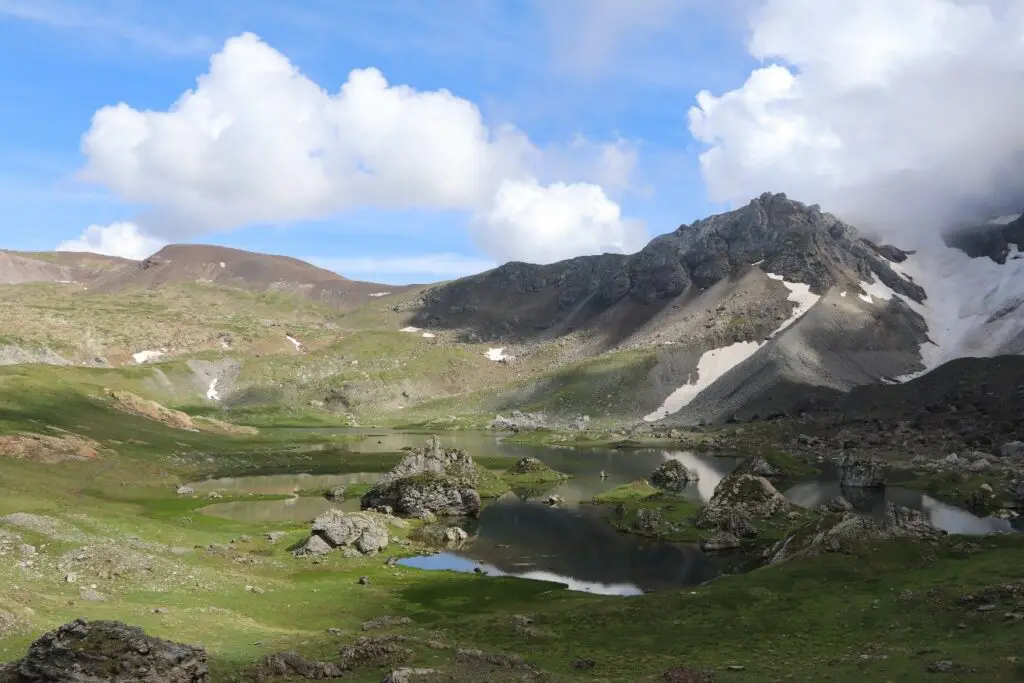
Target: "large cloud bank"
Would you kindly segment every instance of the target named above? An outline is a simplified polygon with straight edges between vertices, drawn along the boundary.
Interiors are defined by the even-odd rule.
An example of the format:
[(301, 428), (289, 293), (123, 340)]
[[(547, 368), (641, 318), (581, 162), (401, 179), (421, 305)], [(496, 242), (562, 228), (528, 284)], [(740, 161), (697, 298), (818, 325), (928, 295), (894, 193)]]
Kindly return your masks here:
[(1024, 0), (766, 0), (751, 14), (750, 55), (764, 61), (739, 88), (718, 95), (702, 91), (688, 116), (691, 133), (709, 147), (699, 158), (709, 192), (716, 201), (742, 202), (766, 190), (786, 192), (798, 199), (817, 203), (887, 237), (920, 243), (949, 225), (981, 216), (1020, 212), (1024, 207), (1024, 129), (1019, 116), (1024, 107)]
[(124, 103), (99, 109), (82, 141), (85, 179), (107, 188), (124, 201), (148, 208), (138, 221), (152, 239), (170, 241), (249, 224), (324, 218), (354, 208), (461, 210), (472, 215), (472, 232), (487, 255), (497, 260), (518, 259), (545, 262), (579, 254), (640, 248), (645, 230), (625, 217), (599, 183), (626, 184), (636, 155), (619, 140), (605, 145), (578, 140), (563, 149), (541, 149), (512, 126), (488, 127), (475, 104), (444, 90), (425, 92), (389, 83), (379, 69), (355, 69), (337, 93), (330, 93), (301, 73), (287, 58), (253, 34), (231, 38), (211, 60), (209, 70), (166, 111), (139, 111)]

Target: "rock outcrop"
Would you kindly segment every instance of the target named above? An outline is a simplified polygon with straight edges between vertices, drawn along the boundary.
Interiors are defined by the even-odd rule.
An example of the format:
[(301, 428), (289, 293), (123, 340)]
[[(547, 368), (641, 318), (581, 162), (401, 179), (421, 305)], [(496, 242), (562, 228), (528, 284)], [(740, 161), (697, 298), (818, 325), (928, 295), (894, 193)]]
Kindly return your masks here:
[(686, 467), (678, 460), (670, 459), (658, 466), (650, 476), (650, 481), (653, 485), (665, 488), (682, 488), (691, 482), (695, 482), (699, 480), (699, 473)]
[(840, 475), (840, 487), (845, 488), (876, 488), (883, 487), (886, 481), (884, 472), (881, 463), (875, 460), (861, 457), (850, 454), (846, 454), (839, 459), (838, 464)]
[(532, 457), (523, 457), (515, 463), (509, 472), (513, 474), (527, 474), (550, 471), (549, 467), (539, 459)]
[(707, 505), (703, 508), (696, 523), (699, 528), (719, 528), (731, 523), (738, 516), (749, 519), (768, 519), (790, 507), (787, 499), (765, 478), (747, 474), (734, 474), (726, 477), (719, 483)]
[(31, 645), (25, 657), (19, 661), (0, 668), (0, 683), (210, 683), (205, 649), (148, 636), (142, 629), (114, 621), (92, 621), (76, 620), (42, 636)]
[(871, 539), (905, 538), (910, 539), (929, 539), (939, 537), (945, 533), (930, 525), (918, 511), (888, 503), (884, 518), (878, 521), (867, 516), (851, 512), (843, 512), (827, 515), (796, 530), (766, 551), (765, 557), (770, 565), (796, 557), (812, 556), (828, 552), (842, 552), (856, 542)]
[(549, 427), (547, 417), (542, 413), (528, 413), (520, 411), (514, 411), (510, 416), (506, 417), (499, 415), (494, 419), (490, 425), (490, 429), (500, 431), (510, 431), (516, 433), (523, 431), (532, 431)]
[(476, 516), (479, 512), (481, 503), (479, 495), (475, 488), (481, 474), (473, 460), (464, 450), (443, 448), (439, 439), (435, 434), (422, 448), (415, 449), (378, 483), (361, 498), (361, 508), (372, 509), (386, 506), (403, 515), (418, 516), (428, 513), (446, 516)]

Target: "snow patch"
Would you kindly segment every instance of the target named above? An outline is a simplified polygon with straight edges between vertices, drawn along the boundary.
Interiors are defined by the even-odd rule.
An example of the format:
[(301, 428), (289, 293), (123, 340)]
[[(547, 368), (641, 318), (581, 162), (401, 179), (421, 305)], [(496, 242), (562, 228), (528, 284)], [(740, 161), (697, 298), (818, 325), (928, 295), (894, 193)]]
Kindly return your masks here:
[(219, 394), (217, 390), (217, 385), (220, 380), (216, 378), (211, 381), (206, 394), (207, 399), (213, 401), (220, 401), (221, 399)]
[[(647, 422), (655, 422), (679, 411), (695, 399), (698, 395), (730, 370), (749, 358), (768, 341), (758, 342), (739, 342), (705, 352), (698, 361), (696, 381), (683, 385), (670, 394), (659, 408), (642, 419)], [(808, 284), (787, 282), (782, 275), (766, 273), (769, 278), (782, 282), (788, 290), (787, 300), (797, 303), (789, 318), (768, 336), (770, 340), (799, 319), (818, 302), (820, 296), (811, 292)]]
[(286, 334), (287, 340), (291, 342), (297, 351), (301, 351), (303, 346), (301, 342), (293, 336)]
[(844, 291), (839, 295), (843, 298), (847, 297), (848, 292)]
[(389, 292), (377, 292), (375, 293), (371, 293), (367, 296), (374, 297), (382, 297), (387, 295), (391, 293)]
[(220, 268), (226, 268), (226, 263), (224, 262), (220, 262), (219, 265)]
[(490, 360), (498, 362), (512, 359), (513, 357), (505, 354), (505, 346), (500, 348), (490, 348), (484, 355)]
[(435, 338), (436, 336), (435, 334), (428, 332), (423, 332), (421, 337), (428, 338)]
[(991, 225), (1006, 225), (1018, 219), (1024, 214), (1018, 213), (1019, 214), (1014, 214), (1003, 216), (998, 217), (988, 222)]
[(400, 332), (412, 333), (421, 332), (423, 328), (419, 328), (414, 326), (408, 326), (401, 329)]
[(132, 356), (136, 364), (143, 364), (155, 361), (161, 358), (166, 354), (162, 351), (156, 350), (146, 350), (134, 354)]

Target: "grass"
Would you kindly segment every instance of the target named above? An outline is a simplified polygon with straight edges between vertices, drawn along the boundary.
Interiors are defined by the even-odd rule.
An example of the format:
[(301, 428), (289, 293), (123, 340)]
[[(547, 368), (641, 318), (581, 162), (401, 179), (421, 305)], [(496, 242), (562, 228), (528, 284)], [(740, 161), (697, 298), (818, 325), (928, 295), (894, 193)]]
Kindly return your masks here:
[[(0, 516), (19, 511), (53, 518), (72, 540), (56, 540), (41, 532), (5, 526), (39, 549), (33, 570), (22, 569), (15, 554), (0, 555), (0, 609), (19, 616), (24, 624), (0, 642), (0, 660), (19, 658), (34, 637), (76, 617), (118, 619), (141, 626), (153, 635), (207, 646), (215, 681), (240, 681), (247, 666), (266, 653), (294, 648), (312, 657), (334, 657), (340, 644), (361, 635), (360, 623), (385, 614), (406, 615), (415, 621), (396, 632), (442, 638), (450, 649), (432, 650), (416, 646), (416, 665), (453, 670), (454, 647), (516, 652), (550, 673), (553, 681), (645, 681), (674, 665), (715, 669), (724, 683), (776, 680), (810, 681), (925, 680), (929, 661), (946, 659), (976, 670), (973, 679), (997, 682), (1021, 680), (1020, 624), (1002, 616), (1017, 608), (1008, 603), (983, 613), (959, 602), (966, 592), (1020, 578), (1024, 540), (1017, 535), (976, 539), (946, 538), (934, 544), (897, 541), (862, 544), (849, 551), (789, 562), (693, 588), (625, 598), (572, 593), (550, 583), (385, 566), (383, 557), (347, 558), (331, 553), (319, 564), (292, 558), (287, 550), (308, 532), (305, 524), (245, 522), (207, 517), (199, 509), (209, 501), (176, 496), (174, 485), (214, 473), (244, 474), (318, 468), (354, 471), (389, 468), (402, 454), (347, 454), (344, 440), (329, 434), (265, 430), (258, 436), (232, 437), (176, 431), (152, 421), (118, 413), (88, 394), (103, 381), (76, 370), (59, 381), (38, 371), (0, 371), (0, 431), (68, 429), (89, 435), (113, 450), (101, 460), (48, 466), (28, 461), (0, 460)], [(697, 506), (638, 482), (598, 495), (599, 504), (655, 508), (689, 541)], [(121, 574), (106, 574), (104, 562), (74, 564), (80, 583), (67, 583), (57, 560), (74, 547), (107, 548), (106, 540), (154, 569), (128, 568)], [(380, 681), (387, 669), (373, 667), (350, 674), (347, 681)], [(79, 587), (93, 584), (108, 598), (100, 603), (81, 599)], [(575, 672), (568, 664), (575, 656), (595, 659), (595, 669)], [(527, 615), (535, 621), (531, 631), (516, 630), (511, 615)], [(417, 546), (393, 546), (386, 555), (419, 553)], [(274, 529), (287, 535), (272, 545), (261, 534)], [(332, 635), (327, 629), (343, 629), (349, 636)]]
[(979, 514), (984, 515), (1005, 507), (1009, 507), (1012, 501), (1008, 492), (997, 479), (978, 474), (963, 473), (952, 471), (944, 471), (935, 473), (920, 475), (906, 481), (900, 481), (898, 485), (923, 491), (939, 500), (972, 510)]

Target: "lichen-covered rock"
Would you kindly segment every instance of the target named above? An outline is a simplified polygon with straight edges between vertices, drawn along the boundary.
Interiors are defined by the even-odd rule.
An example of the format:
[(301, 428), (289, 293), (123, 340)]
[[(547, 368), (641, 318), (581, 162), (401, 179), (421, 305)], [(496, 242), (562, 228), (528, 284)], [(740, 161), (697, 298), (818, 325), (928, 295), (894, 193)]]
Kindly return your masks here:
[(838, 466), (840, 474), (840, 486), (844, 488), (876, 488), (884, 486), (886, 481), (884, 472), (881, 463), (875, 460), (850, 454), (846, 454), (839, 459)]
[(662, 514), (656, 510), (645, 508), (640, 508), (637, 513), (632, 525), (634, 529), (641, 531), (650, 532), (656, 531), (665, 524), (665, 520)]
[(142, 629), (114, 621), (92, 621), (76, 620), (42, 636), (32, 644), (24, 658), (0, 670), (0, 679), (5, 683), (210, 683), (205, 649), (148, 636)]
[(653, 485), (666, 488), (680, 488), (684, 487), (691, 482), (695, 482), (699, 480), (699, 474), (695, 471), (688, 468), (679, 461), (674, 459), (670, 459), (660, 465), (650, 476), (650, 480)]
[(353, 548), (363, 555), (373, 554), (387, 547), (389, 540), (388, 527), (377, 514), (362, 512), (346, 513), (333, 508), (321, 514), (314, 520), (311, 531), (313, 536), (318, 536), (333, 548)]
[(414, 449), (397, 465), (381, 479), (381, 484), (403, 478), (423, 474), (442, 475), (456, 480), (467, 487), (475, 486), (479, 478), (479, 472), (472, 458), (462, 449), (444, 449), (439, 438), (434, 434), (422, 447)]
[(343, 485), (335, 485), (327, 490), (324, 495), (326, 499), (335, 502), (344, 502), (347, 488)]
[(397, 514), (417, 516), (429, 513), (446, 516), (477, 516), (480, 508), (480, 496), (474, 488), (479, 479), (479, 471), (473, 459), (464, 451), (456, 449), (445, 450), (437, 436), (432, 436), (424, 447), (415, 449), (361, 498), (361, 509), (375, 509), (388, 506)]
[(342, 676), (344, 672), (339, 665), (333, 663), (309, 660), (297, 653), (292, 651), (270, 654), (265, 657), (257, 664), (253, 673), (254, 679), (259, 682), (286, 677), (299, 677), (311, 680), (333, 679)]
[(726, 477), (719, 483), (707, 505), (703, 508), (696, 523), (699, 528), (720, 528), (734, 520), (737, 514), (749, 519), (767, 519), (787, 509), (789, 504), (785, 497), (781, 495), (767, 479), (749, 474), (733, 474)]
[(735, 549), (741, 547), (741, 540), (733, 534), (723, 531), (718, 531), (700, 542), (701, 549), (707, 552), (715, 552)]
[(867, 516), (851, 512), (836, 513), (823, 517), (792, 532), (765, 552), (765, 557), (770, 565), (795, 557), (813, 556), (827, 552), (840, 552), (856, 542), (868, 539), (906, 538), (911, 539), (929, 539), (939, 537), (945, 533), (929, 525), (920, 512), (888, 502), (885, 517), (879, 522)]
[(783, 469), (772, 464), (763, 455), (754, 455), (741, 463), (734, 471), (735, 475), (743, 473), (766, 478), (767, 479), (776, 479), (785, 477), (786, 473)]
[(361, 498), (361, 508), (366, 509), (389, 505), (398, 515), (419, 516), (427, 512), (442, 516), (478, 516), (482, 501), (477, 491), (456, 479), (442, 475), (424, 473), (378, 484)]

